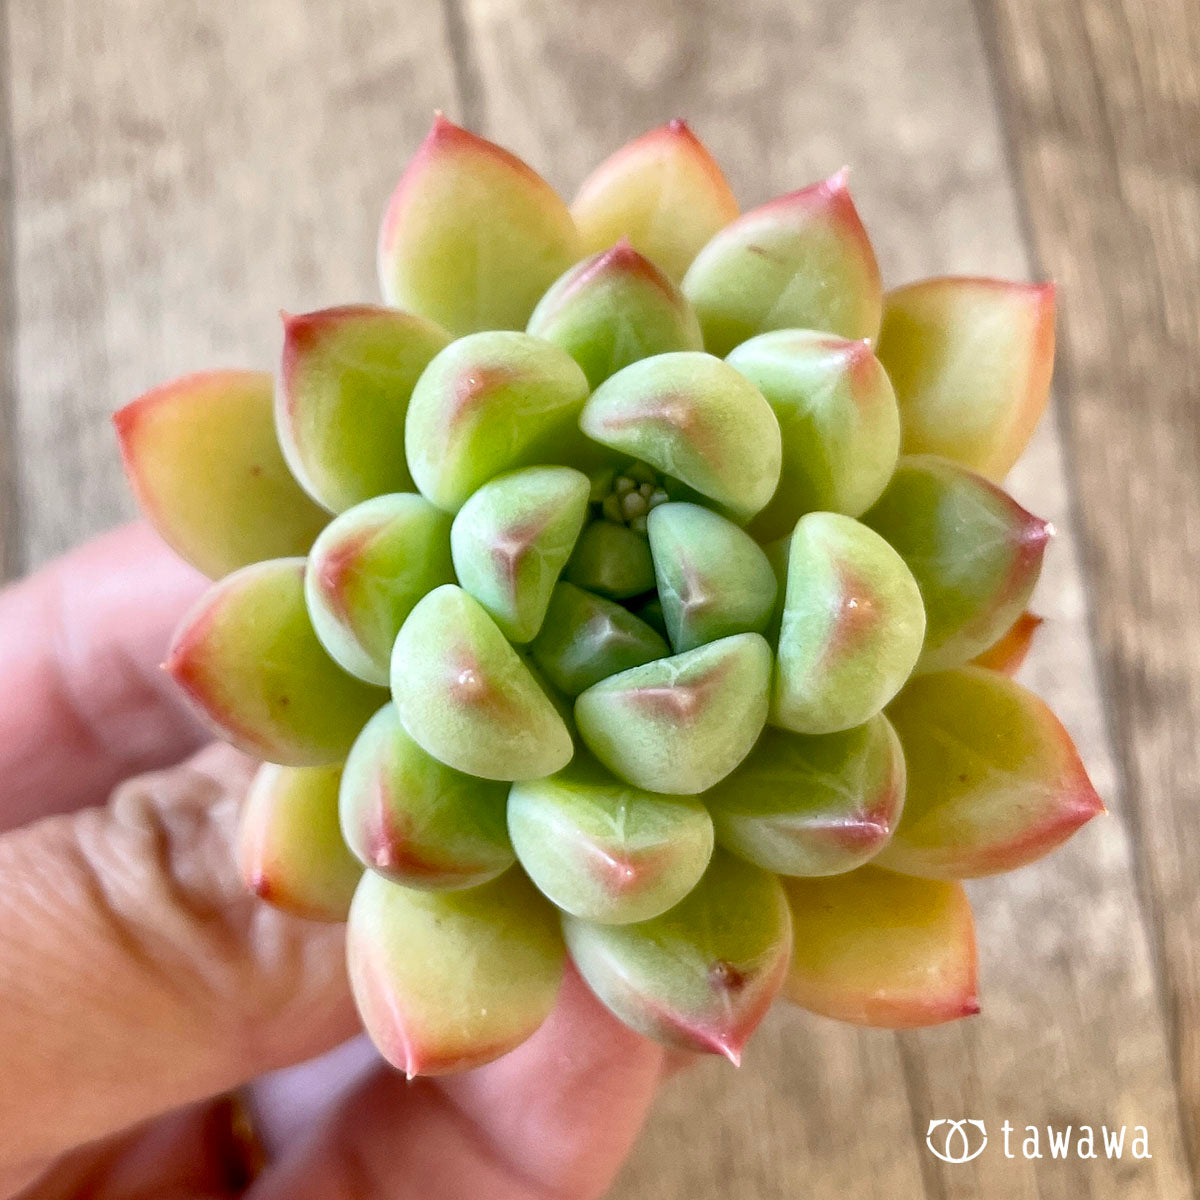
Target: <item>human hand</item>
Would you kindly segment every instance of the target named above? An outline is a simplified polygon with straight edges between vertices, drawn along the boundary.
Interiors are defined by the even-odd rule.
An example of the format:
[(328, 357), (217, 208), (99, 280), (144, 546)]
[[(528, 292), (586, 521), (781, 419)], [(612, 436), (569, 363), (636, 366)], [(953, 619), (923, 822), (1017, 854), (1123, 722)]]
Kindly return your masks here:
[[(631, 1146), (663, 1070), (663, 1051), (614, 1020), (569, 971), (556, 1010), (537, 1034), (502, 1060), (463, 1075), (409, 1082), (374, 1057), (358, 1054), (353, 1072), (326, 1059), (301, 1080), (263, 1075), (328, 1051), (358, 1030), (342, 960), (343, 931), (280, 914), (247, 895), (238, 880), (232, 848), (237, 809), (255, 764), (227, 747), (210, 746), (178, 766), (205, 738), (158, 667), (172, 626), (205, 582), (168, 553), (144, 527), (131, 526), (97, 539), (0, 595), (0, 1195), (177, 1200), (245, 1195), (255, 1200), (419, 1197), (423, 1200), (581, 1200), (602, 1195)], [(248, 1187), (238, 1178), (245, 1155), (230, 1130), (228, 1090), (244, 1086), (268, 1153), (267, 1165)], [(300, 1085), (321, 1112), (301, 1121)]]

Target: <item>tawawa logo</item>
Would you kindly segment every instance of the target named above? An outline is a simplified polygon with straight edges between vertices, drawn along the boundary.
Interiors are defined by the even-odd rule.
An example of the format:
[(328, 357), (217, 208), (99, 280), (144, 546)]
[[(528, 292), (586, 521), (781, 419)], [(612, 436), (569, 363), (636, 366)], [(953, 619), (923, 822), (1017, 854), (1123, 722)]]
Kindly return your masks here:
[[(988, 1139), (986, 1129), (982, 1121), (971, 1119), (935, 1119), (930, 1121), (925, 1140), (930, 1151), (941, 1160), (948, 1163), (963, 1163), (973, 1160), (986, 1148)], [(974, 1131), (969, 1133), (969, 1127), (974, 1127)], [(944, 1133), (937, 1133), (944, 1126)]]
[[(1006, 1119), (1001, 1126), (1003, 1156), (1008, 1159), (1020, 1157), (1029, 1160), (1045, 1158), (1060, 1159), (1123, 1159), (1127, 1149), (1131, 1158), (1139, 1160), (1151, 1158), (1147, 1128), (1141, 1125), (1116, 1127), (1083, 1125), (1060, 1128), (1049, 1125), (1041, 1127), (1026, 1124), (1018, 1150), (1013, 1150), (1013, 1125)], [(988, 1134), (983, 1121), (974, 1119), (943, 1119), (930, 1120), (925, 1140), (930, 1151), (943, 1162), (957, 1164), (969, 1162), (981, 1155), (988, 1145)]]

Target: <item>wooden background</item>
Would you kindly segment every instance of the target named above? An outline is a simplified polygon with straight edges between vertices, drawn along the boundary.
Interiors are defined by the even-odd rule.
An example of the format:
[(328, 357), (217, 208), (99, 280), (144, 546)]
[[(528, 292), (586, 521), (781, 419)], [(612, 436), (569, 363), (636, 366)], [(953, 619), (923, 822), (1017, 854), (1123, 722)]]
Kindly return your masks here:
[[(375, 0), (0, 0), (0, 564), (12, 575), (130, 512), (107, 416), (115, 407), (161, 378), (210, 364), (271, 365), (279, 338), (276, 313), (373, 296), (373, 240), (383, 199), (436, 107), (516, 149), (565, 190), (622, 140), (677, 114), (690, 119), (749, 203), (851, 164), (855, 194), (890, 282), (947, 270), (1057, 279), (1062, 305), (1055, 408), (1011, 483), (1020, 499), (1060, 527), (1038, 603), (1051, 622), (1027, 676), (1064, 714), (1112, 811), (1042, 866), (972, 886), (982, 948), (983, 1015), (965, 1024), (905, 1035), (851, 1030), (795, 1011), (775, 1013), (737, 1073), (717, 1061), (673, 1081), (614, 1195), (625, 1200), (966, 1197), (1185, 1198), (1200, 1163), (1200, 743), (1196, 722), (1200, 684), (1200, 463), (1200, 9), (1194, 0), (451, 0), (418, 4)], [(966, 1116), (1016, 1124), (1143, 1124), (1150, 1130), (1150, 1161), (1006, 1161), (994, 1150), (970, 1165), (942, 1166), (922, 1145), (929, 1119)]]

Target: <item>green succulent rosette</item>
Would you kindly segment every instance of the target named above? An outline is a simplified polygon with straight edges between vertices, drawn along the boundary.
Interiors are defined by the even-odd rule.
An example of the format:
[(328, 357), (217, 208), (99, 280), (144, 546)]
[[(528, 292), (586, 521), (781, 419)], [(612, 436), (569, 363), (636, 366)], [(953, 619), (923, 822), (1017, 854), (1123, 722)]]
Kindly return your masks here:
[(1023, 448), (1047, 399), (1053, 344), (1053, 291), (999, 280), (940, 278), (886, 292), (843, 173), (741, 214), (719, 167), (680, 121), (646, 134), (597, 168), (570, 207), (519, 159), (439, 117), (391, 197), (378, 244), (383, 302), (285, 316), (278, 372), (224, 371), (184, 377), (139, 397), (115, 418), (128, 474), (146, 515), (179, 553), (218, 580), (178, 629), (165, 665), (216, 733), (264, 761), (245, 808), (238, 860), (246, 884), (266, 901), (311, 918), (348, 921), (348, 970), (366, 1028), (386, 1058), (411, 1075), (466, 1068), (502, 1055), (531, 1034), (552, 1008), (567, 959), (621, 1021), (668, 1044), (734, 1059), (778, 994), (838, 1020), (903, 1028), (978, 1011), (974, 930), (961, 879), (1023, 866), (1059, 844), (1102, 808), (1065, 730), (1043, 703), (1010, 678), (1038, 623), (1025, 611), (1050, 533), (996, 484)]

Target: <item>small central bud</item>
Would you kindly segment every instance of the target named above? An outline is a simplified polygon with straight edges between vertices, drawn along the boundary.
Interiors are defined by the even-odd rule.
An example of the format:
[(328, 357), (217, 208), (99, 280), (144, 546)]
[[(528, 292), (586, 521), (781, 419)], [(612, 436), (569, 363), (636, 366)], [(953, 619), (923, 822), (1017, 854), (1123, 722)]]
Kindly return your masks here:
[(646, 533), (648, 515), (652, 509), (670, 499), (662, 477), (645, 463), (636, 461), (616, 472), (605, 472), (593, 479), (592, 500), (600, 517), (618, 525), (625, 525), (639, 533)]

